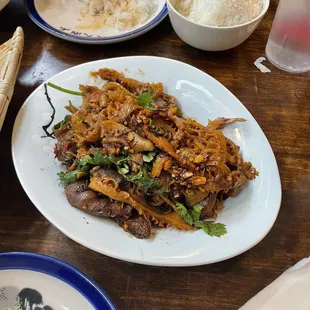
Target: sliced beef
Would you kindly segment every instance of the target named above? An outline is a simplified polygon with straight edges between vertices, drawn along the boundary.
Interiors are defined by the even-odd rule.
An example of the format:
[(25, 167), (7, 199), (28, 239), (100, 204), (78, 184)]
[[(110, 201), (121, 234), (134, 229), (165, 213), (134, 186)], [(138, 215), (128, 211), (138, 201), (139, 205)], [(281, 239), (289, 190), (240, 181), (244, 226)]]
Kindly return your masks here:
[(71, 130), (65, 130), (67, 131), (63, 131), (56, 136), (56, 133), (55, 135), (57, 138), (57, 142), (54, 149), (54, 153), (56, 158), (60, 161), (67, 165), (70, 165), (74, 159), (75, 158), (74, 154), (76, 154), (76, 146), (74, 142), (72, 140), (71, 134)]
[(213, 218), (215, 213), (214, 210), (215, 205), (217, 197), (217, 193), (210, 193), (207, 198), (200, 203), (203, 207), (200, 217), (201, 220), (204, 220), (208, 218)]
[[(151, 223), (147, 219), (140, 217), (131, 218), (133, 209), (130, 205), (121, 203), (122, 202), (114, 201), (106, 197), (103, 198), (94, 191), (88, 188), (88, 181), (84, 180), (69, 184), (64, 191), (68, 201), (72, 206), (82, 210), (83, 211), (98, 217), (107, 217), (114, 218), (119, 225), (127, 232), (133, 235), (137, 238), (142, 239), (149, 238), (151, 234)], [(108, 169), (99, 169), (103, 171)], [(108, 171), (104, 172), (108, 174)]]
[(114, 217), (119, 216), (123, 217), (127, 220), (131, 215), (132, 207), (128, 206), (124, 207), (122, 203), (116, 201), (112, 201), (108, 198), (104, 197), (105, 198), (100, 197), (95, 191), (88, 189), (88, 181), (82, 180), (84, 181), (78, 181), (67, 186), (65, 190), (65, 194), (69, 203), (73, 206), (95, 216), (104, 217)]
[(99, 178), (103, 178), (107, 177), (112, 179), (117, 183), (119, 184), (123, 182), (124, 181), (124, 177), (115, 170), (110, 168), (101, 168), (99, 169), (94, 171), (92, 174), (94, 174)]
[(137, 238), (142, 239), (146, 239), (150, 237), (151, 235), (151, 225), (150, 221), (142, 217), (139, 217), (125, 221), (123, 225), (123, 229), (133, 235)]

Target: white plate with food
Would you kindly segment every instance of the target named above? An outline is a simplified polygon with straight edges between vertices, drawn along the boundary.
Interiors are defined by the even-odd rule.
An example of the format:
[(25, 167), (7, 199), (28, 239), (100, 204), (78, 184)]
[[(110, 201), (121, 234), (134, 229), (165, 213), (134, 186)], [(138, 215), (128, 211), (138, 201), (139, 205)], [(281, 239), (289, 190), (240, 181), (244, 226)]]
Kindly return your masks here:
[(143, 34), (156, 26), (166, 17), (168, 13), (165, 0), (120, 0), (116, 1), (104, 0), (26, 0), (25, 5), (29, 16), (40, 28), (57, 37), (70, 41), (87, 44), (107, 44), (120, 42), (131, 39)]
[(65, 234), (77, 242), (93, 250), (112, 257), (135, 263), (165, 266), (190, 266), (212, 263), (233, 257), (251, 248), (265, 237), (275, 222), (281, 204), (281, 186), (277, 164), (271, 148), (259, 125), (243, 105), (221, 84), (205, 73), (189, 65), (171, 59), (142, 56), (109, 59), (83, 64), (61, 72), (39, 87), (31, 94), (22, 107), (15, 121), (12, 140), (13, 161), (22, 186), (33, 203), (46, 218)]

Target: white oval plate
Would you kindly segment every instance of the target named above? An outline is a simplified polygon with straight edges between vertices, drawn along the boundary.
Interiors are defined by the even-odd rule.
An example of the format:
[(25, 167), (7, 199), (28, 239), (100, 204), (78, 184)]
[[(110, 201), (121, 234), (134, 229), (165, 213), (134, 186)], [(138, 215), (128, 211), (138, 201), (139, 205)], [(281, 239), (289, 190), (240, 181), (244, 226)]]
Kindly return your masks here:
[[(249, 249), (263, 239), (275, 222), (281, 204), (281, 186), (277, 164), (271, 148), (263, 132), (255, 120), (239, 100), (217, 81), (203, 72), (189, 65), (171, 59), (143, 56), (136, 56), (103, 60), (84, 64), (68, 69), (49, 80), (66, 88), (76, 90), (80, 83), (96, 83), (89, 75), (89, 71), (107, 67), (122, 71), (128, 76), (145, 81), (159, 81), (164, 83), (166, 92), (175, 96), (184, 113), (206, 125), (208, 120), (219, 116), (228, 117), (243, 117), (249, 121), (225, 128), (225, 134), (241, 147), (241, 151), (245, 160), (251, 161), (260, 173), (259, 177), (248, 185), (238, 197), (228, 199), (223, 210), (217, 220), (226, 224), (228, 234), (220, 238), (210, 237), (202, 231), (184, 232), (171, 229), (159, 229), (152, 240), (139, 240), (126, 233), (110, 220), (99, 219), (86, 214), (70, 206), (65, 197), (56, 175), (60, 168), (54, 161), (49, 139), (39, 139), (43, 133), (41, 126), (47, 123), (51, 109), (45, 98), (43, 85), (37, 88), (28, 98), (17, 115), (14, 127), (12, 141), (12, 154), (18, 177), (28, 196), (43, 215), (60, 230), (75, 241), (93, 250), (112, 257), (142, 264), (166, 266), (191, 266), (212, 263), (233, 257)], [(68, 95), (49, 88), (49, 92), (56, 109), (55, 123), (63, 119), (66, 113), (64, 107), (70, 98), (75, 105), (81, 104), (81, 98)]]
[(104, 29), (90, 30), (81, 30), (78, 26), (79, 24), (78, 19), (80, 15), (80, 11), (85, 0), (26, 0), (24, 2), (29, 16), (38, 26), (47, 32), (59, 38), (78, 43), (89, 44), (110, 44), (125, 41), (141, 35), (152, 29), (162, 21), (167, 16), (168, 12), (165, 0), (156, 0), (157, 8), (149, 19), (144, 23), (131, 30), (115, 33)]

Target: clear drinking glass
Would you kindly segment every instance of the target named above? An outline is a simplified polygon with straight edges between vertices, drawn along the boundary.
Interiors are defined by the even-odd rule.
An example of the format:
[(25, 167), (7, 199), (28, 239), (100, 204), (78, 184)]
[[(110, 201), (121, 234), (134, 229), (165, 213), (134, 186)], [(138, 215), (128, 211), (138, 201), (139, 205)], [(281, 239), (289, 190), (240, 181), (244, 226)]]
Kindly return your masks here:
[(288, 72), (299, 73), (310, 71), (310, 0), (280, 0), (266, 47), (266, 55), (270, 62), (274, 64), (277, 67)]

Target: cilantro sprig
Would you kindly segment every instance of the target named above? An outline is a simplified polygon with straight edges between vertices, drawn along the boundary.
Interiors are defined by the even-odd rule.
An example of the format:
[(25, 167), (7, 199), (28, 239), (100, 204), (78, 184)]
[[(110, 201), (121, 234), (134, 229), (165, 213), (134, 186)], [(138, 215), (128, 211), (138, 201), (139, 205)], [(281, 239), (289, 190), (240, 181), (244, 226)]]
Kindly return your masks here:
[(87, 164), (88, 165), (80, 166), (82, 165), (78, 165), (77, 169), (74, 170), (69, 172), (61, 172), (57, 173), (58, 176), (61, 184), (65, 187), (72, 183), (76, 182), (78, 179), (78, 174), (83, 173), (84, 175), (88, 175), (90, 170), (91, 170), (91, 166)]
[(151, 95), (154, 91), (154, 90), (155, 89), (151, 88), (146, 92), (144, 92), (138, 96), (130, 94), (127, 94), (138, 100), (140, 105), (145, 108), (149, 109), (156, 110), (153, 105), (154, 103), (154, 101)]
[(193, 224), (193, 218), (189, 211), (187, 209), (184, 205), (178, 202), (176, 202), (176, 210), (180, 218), (184, 220), (185, 223), (192, 226)]
[(93, 153), (93, 156), (88, 155), (83, 157), (79, 162), (82, 166), (89, 164), (96, 166), (100, 166), (103, 165), (103, 166), (107, 165), (111, 165), (113, 162), (113, 161), (109, 156), (101, 154), (99, 151), (95, 150)]
[(149, 163), (153, 161), (156, 155), (156, 152), (154, 151), (153, 151), (143, 154), (143, 161)]
[(151, 109), (152, 108), (154, 103), (153, 99), (151, 95), (154, 91), (155, 90), (151, 88), (146, 92), (142, 93), (139, 97), (139, 104), (145, 108)]
[(200, 221), (202, 222), (197, 222), (195, 223), (195, 227), (202, 229), (204, 232), (211, 236), (220, 237), (223, 235), (224, 235), (228, 232), (227, 231), (225, 224), (221, 223), (217, 223), (213, 221)]
[(196, 205), (191, 208), (192, 209), (187, 209), (184, 205), (178, 202), (176, 202), (176, 209), (179, 216), (181, 218), (188, 224), (192, 226), (194, 226), (201, 229), (206, 233), (211, 236), (220, 237), (226, 234), (227, 232), (226, 225), (222, 223), (216, 223), (213, 221), (200, 221), (200, 215), (203, 208), (201, 205)]
[(146, 169), (141, 168), (139, 172), (135, 174), (130, 174), (122, 172), (124, 168), (119, 168), (118, 166), (118, 172), (123, 175), (126, 180), (130, 182), (132, 182), (138, 185), (141, 190), (145, 193), (147, 193), (156, 189), (159, 183), (159, 179), (153, 178), (150, 175), (146, 170)]
[(157, 188), (157, 187), (159, 183), (159, 179), (153, 178), (145, 171), (144, 171), (143, 175), (138, 181), (138, 185), (141, 189), (142, 191), (146, 193)]

